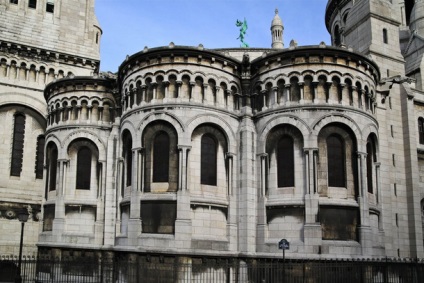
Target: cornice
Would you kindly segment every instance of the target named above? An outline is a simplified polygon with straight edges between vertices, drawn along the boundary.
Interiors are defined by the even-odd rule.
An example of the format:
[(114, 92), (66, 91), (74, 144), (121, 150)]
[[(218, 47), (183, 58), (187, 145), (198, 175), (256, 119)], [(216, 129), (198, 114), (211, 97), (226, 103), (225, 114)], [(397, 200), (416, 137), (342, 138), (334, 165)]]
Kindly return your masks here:
[(70, 65), (76, 65), (85, 66), (93, 69), (98, 70), (100, 65), (100, 60), (64, 53), (46, 49), (5, 41), (0, 41), (0, 53), (9, 54), (14, 56), (18, 56), (34, 60), (45, 62), (57, 62)]

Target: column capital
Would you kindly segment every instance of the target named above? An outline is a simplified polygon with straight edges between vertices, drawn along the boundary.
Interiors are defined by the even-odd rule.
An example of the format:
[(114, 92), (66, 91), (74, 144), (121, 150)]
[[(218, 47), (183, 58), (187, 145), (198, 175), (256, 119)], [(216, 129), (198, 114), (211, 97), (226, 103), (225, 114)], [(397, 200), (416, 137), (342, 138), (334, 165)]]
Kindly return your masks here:
[(189, 150), (193, 147), (189, 145), (177, 145), (178, 150), (185, 150), (183, 149), (188, 150)]
[(305, 147), (304, 149), (303, 147), (304, 153), (312, 152), (310, 151), (314, 152), (318, 152), (319, 150), (319, 148), (309, 148)]
[(268, 153), (261, 153), (257, 154), (257, 156), (263, 158), (268, 157)]
[(225, 155), (226, 158), (233, 158), (237, 155), (234, 153), (230, 152), (226, 152)]
[(361, 156), (366, 157), (367, 155), (367, 153), (365, 152), (357, 151), (358, 158), (359, 157)]

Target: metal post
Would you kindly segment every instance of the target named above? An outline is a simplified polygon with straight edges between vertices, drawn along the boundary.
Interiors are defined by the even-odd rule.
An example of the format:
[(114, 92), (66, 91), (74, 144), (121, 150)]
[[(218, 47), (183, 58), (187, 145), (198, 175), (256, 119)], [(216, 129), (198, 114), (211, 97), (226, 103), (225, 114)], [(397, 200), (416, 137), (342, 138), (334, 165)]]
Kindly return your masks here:
[(283, 250), (283, 283), (286, 281), (285, 278), (285, 247)]
[(15, 280), (16, 283), (20, 283), (22, 282), (21, 271), (22, 256), (23, 240), (24, 228), (25, 222), (21, 222), (21, 235), (20, 240), (19, 257), (17, 273)]

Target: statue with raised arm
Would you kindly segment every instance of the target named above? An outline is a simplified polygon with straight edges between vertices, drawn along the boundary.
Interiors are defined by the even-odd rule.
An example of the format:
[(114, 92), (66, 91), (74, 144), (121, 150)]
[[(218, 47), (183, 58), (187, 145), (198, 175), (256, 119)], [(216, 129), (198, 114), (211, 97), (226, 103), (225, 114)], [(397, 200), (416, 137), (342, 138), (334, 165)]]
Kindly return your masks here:
[(249, 46), (244, 40), (245, 34), (246, 36), (246, 31), (248, 28), (247, 22), (245, 18), (243, 22), (237, 20), (236, 25), (238, 27), (240, 27), (240, 33), (238, 38), (236, 39), (240, 39), (241, 43), (242, 43), (241, 47), (249, 47)]

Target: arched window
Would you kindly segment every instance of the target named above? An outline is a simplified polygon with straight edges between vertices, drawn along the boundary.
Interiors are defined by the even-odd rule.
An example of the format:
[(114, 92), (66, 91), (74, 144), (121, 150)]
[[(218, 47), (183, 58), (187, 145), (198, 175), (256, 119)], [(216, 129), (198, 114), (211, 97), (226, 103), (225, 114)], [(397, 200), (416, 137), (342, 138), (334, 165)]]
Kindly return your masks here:
[(424, 118), (420, 117), (418, 120), (418, 128), (419, 138), (419, 142), (420, 144), (424, 144)]
[(37, 138), (36, 155), (35, 170), (35, 174), (37, 179), (42, 179), (43, 177), (43, 165), (44, 153), (45, 137), (41, 135)]
[(367, 154), (366, 160), (367, 168), (367, 185), (368, 191), (369, 193), (373, 193), (373, 161), (375, 161), (375, 154), (374, 147), (372, 141), (368, 141), (366, 146)]
[(341, 36), (339, 26), (337, 25), (334, 30), (334, 44), (335, 46), (339, 46), (341, 43)]
[(125, 160), (125, 164), (126, 176), (125, 174), (126, 180), (126, 186), (130, 186), (131, 185), (132, 167), (132, 138), (128, 131), (126, 131), (124, 135), (123, 142), (124, 147), (123, 150), (123, 156)]
[(154, 139), (153, 150), (153, 182), (169, 182), (169, 164), (170, 144), (170, 140), (168, 134), (164, 132), (160, 132)]
[(327, 139), (327, 152), (328, 174), (328, 186), (335, 187), (346, 187), (345, 176), (345, 149), (343, 141), (340, 136), (336, 135), (330, 135)]
[(288, 136), (284, 136), (278, 141), (277, 148), (277, 156), (278, 178), (278, 187), (294, 187), (294, 160), (293, 139)]
[(12, 152), (11, 161), (11, 169), (10, 176), (20, 176), (22, 171), (23, 151), (24, 146), (25, 126), (25, 115), (19, 113), (15, 115), (13, 138)]
[(201, 141), (201, 184), (208, 185), (217, 186), (217, 143), (215, 139), (211, 136), (206, 134), (202, 136)]
[(54, 143), (50, 143), (48, 148), (47, 159), (47, 163), (48, 169), (47, 167), (48, 177), (48, 190), (51, 191), (56, 190), (57, 167), (58, 157), (58, 151), (56, 146)]
[(76, 189), (86, 190), (90, 190), (91, 170), (92, 153), (91, 150), (87, 147), (83, 146), (78, 150), (77, 159), (77, 170), (76, 185)]
[(388, 42), (388, 34), (387, 29), (384, 28), (383, 31), (383, 43), (387, 44)]

